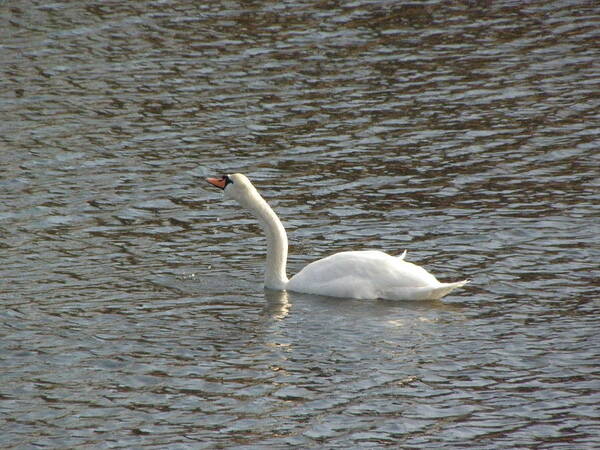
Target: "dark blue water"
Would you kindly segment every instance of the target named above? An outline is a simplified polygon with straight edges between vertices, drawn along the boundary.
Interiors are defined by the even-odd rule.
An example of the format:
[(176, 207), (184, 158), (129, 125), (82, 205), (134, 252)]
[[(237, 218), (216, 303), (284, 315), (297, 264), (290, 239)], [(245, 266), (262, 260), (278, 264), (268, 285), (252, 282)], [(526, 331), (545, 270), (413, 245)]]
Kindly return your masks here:
[[(0, 2), (0, 253), (3, 262), (0, 285), (0, 446), (4, 448), (252, 448), (297, 446), (305, 448), (600, 448), (599, 164), (600, 10), (593, 2), (464, 3), (332, 2), (35, 2)], [(364, 301), (262, 291), (265, 240), (254, 220), (202, 180), (205, 175), (246, 172), (281, 217), (290, 238), (289, 276), (312, 260), (343, 250), (377, 248), (396, 255), (408, 248), (408, 260), (423, 265), (442, 280), (471, 279), (473, 283), (438, 302)]]

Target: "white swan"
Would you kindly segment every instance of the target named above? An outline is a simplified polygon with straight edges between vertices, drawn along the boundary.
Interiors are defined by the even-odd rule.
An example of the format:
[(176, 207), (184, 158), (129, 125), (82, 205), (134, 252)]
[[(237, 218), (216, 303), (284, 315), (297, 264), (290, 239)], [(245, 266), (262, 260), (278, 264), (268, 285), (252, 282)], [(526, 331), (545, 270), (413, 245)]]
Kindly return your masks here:
[(240, 173), (216, 178), (206, 178), (209, 183), (224, 190), (225, 197), (234, 199), (242, 206), (248, 209), (259, 221), (266, 235), (267, 241), (267, 252), (264, 288), (338, 297), (344, 297), (361, 299), (426, 300), (440, 299), (454, 289), (467, 284), (468, 280), (451, 283), (442, 283), (420, 266), (404, 261), (406, 250), (401, 256), (395, 257), (379, 251), (351, 251), (338, 253), (309, 264), (289, 280), (286, 275), (286, 267), (288, 244), (286, 232), (277, 215), (260, 195), (247, 177)]

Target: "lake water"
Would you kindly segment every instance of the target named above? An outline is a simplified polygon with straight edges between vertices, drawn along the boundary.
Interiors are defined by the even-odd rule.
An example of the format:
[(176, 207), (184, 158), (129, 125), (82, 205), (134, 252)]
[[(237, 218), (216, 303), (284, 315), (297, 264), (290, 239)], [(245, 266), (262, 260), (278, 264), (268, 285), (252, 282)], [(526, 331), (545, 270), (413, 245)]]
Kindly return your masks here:
[[(379, 448), (600, 448), (600, 7), (593, 1), (402, 2), (392, 1), (121, 1), (0, 1), (0, 254), (2, 258), (0, 289), (0, 448)], [(265, 241), (255, 221), (204, 181), (204, 176), (246, 172), (281, 217), (290, 237), (289, 275), (315, 259), (343, 250), (377, 248), (396, 255), (408, 248), (408, 260), (424, 266), (444, 282), (470, 278), (473, 283), (436, 302), (363, 301), (264, 291), (262, 285)]]

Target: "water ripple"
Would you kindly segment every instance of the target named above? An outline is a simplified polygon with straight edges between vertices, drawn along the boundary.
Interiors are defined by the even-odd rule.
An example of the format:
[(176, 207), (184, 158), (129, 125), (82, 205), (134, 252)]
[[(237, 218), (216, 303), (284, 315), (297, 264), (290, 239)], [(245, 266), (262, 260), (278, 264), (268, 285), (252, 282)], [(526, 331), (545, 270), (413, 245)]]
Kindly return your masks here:
[[(170, 2), (3, 4), (2, 59), (0, 247), (3, 257), (1, 326), (0, 446), (194, 448), (287, 446), (341, 448), (398, 446), (465, 448), (544, 447), (593, 448), (599, 432), (598, 237), (598, 10), (592, 3), (528, 2), (398, 4), (392, 1), (227, 3), (193, 4)], [(255, 221), (203, 181), (204, 176), (237, 171), (247, 172), (283, 220), (290, 238), (289, 274), (318, 257), (356, 248), (379, 248), (421, 264), (443, 279), (472, 278), (471, 285), (440, 302), (367, 302), (262, 290), (264, 240)]]

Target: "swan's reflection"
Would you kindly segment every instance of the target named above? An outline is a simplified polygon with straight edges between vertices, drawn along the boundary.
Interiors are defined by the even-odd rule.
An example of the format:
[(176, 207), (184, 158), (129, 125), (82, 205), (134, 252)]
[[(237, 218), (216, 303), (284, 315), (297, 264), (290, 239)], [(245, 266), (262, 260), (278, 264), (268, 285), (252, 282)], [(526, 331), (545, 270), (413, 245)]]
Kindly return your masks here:
[(291, 305), (289, 301), (289, 297), (287, 291), (280, 291), (278, 290), (264, 289), (266, 304), (261, 314), (269, 316), (277, 320), (283, 320), (288, 316)]

